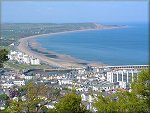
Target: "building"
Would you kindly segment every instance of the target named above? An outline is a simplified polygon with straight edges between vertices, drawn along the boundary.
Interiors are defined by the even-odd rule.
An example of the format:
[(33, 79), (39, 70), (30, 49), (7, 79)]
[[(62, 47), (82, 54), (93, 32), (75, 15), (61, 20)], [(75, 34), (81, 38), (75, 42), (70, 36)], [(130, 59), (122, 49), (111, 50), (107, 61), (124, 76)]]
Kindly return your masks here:
[(31, 58), (31, 65), (40, 65), (40, 60), (36, 58)]
[(24, 53), (15, 51), (10, 51), (9, 55), (8, 56), (9, 60), (12, 60), (13, 62), (13, 60), (18, 62), (21, 63), (35, 65), (40, 65), (40, 60), (37, 58), (32, 57), (34, 56), (30, 56)]
[(122, 86), (119, 87), (126, 88), (126, 85), (130, 85), (130, 83), (134, 81), (134, 80), (137, 76), (140, 71), (132, 69), (128, 69), (124, 70), (126, 69), (122, 70), (121, 69), (117, 70), (114, 70), (107, 72), (107, 76), (106, 74), (107, 78), (107, 82), (108, 81), (112, 83), (113, 83), (120, 82), (118, 83)]
[(14, 84), (13, 82), (6, 82), (2, 84), (1, 85), (2, 88), (7, 88), (5, 89), (9, 88), (13, 88)]
[(31, 63), (30, 62), (30, 59), (28, 55), (23, 55), (23, 62), (27, 64)]
[(15, 79), (13, 82), (15, 85), (20, 86), (25, 85), (25, 81), (23, 80), (17, 79), (19, 80)]

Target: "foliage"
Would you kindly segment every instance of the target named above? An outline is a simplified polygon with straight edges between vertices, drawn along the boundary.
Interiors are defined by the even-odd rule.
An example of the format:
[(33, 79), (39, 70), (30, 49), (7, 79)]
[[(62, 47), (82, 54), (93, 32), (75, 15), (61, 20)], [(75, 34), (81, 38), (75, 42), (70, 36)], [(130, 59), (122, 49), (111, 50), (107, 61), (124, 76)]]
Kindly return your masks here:
[(118, 111), (121, 112), (132, 112), (136, 113), (141, 112), (147, 112), (147, 109), (148, 107), (145, 100), (144, 99), (140, 99), (140, 97), (136, 94), (133, 92), (129, 93), (131, 92), (124, 91), (126, 92), (120, 92), (116, 94), (116, 95), (118, 99), (116, 102), (116, 106), (118, 107)]
[(48, 90), (47, 97), (52, 100), (53, 100), (57, 99), (60, 95), (60, 89), (57, 89), (53, 87), (49, 87)]
[(113, 109), (116, 108), (115, 103), (114, 105), (115, 102), (110, 100), (112, 99), (109, 97), (98, 96), (98, 97), (95, 103), (94, 104), (94, 105), (97, 109), (99, 112), (115, 112), (116, 110), (117, 109)]
[(39, 103), (45, 101), (47, 94), (46, 96), (47, 92), (47, 86), (43, 84), (36, 84), (32, 82), (30, 82), (27, 86), (27, 91), (25, 105), (26, 106), (28, 113), (29, 111), (33, 111), (37, 110), (37, 111), (43, 106), (39, 106)]
[(141, 99), (139, 99), (139, 98), (136, 94), (125, 91), (123, 92), (118, 92), (117, 94), (107, 97), (99, 96), (95, 102), (94, 105), (100, 113), (106, 112), (107, 113), (107, 112), (112, 113), (129, 112), (136, 113), (141, 112), (145, 112), (149, 111), (147, 109), (148, 107), (145, 100)]
[(0, 96), (0, 100), (8, 100), (10, 98), (5, 94), (1, 94)]
[(27, 90), (27, 86), (21, 86), (23, 87), (19, 87), (18, 90), (18, 92), (21, 94), (18, 96), (24, 96), (25, 95)]
[(88, 113), (89, 111), (88, 112), (82, 104), (81, 101), (81, 97), (72, 92), (72, 93), (67, 94), (59, 101), (60, 102), (55, 105), (56, 111), (56, 113)]
[(47, 113), (57, 113), (56, 109), (49, 109), (48, 108)]
[[(18, 112), (23, 112), (23, 111), (28, 113), (35, 112), (40, 112), (57, 113), (90, 113), (89, 111), (85, 109), (85, 108), (81, 103), (81, 97), (72, 92), (72, 93), (66, 95), (56, 104), (54, 109), (47, 109), (45, 106), (47, 103), (51, 101), (51, 100), (54, 96), (53, 94), (58, 94), (59, 92), (59, 90), (54, 90), (53, 88), (52, 94), (51, 94), (47, 93), (50, 92), (49, 88), (44, 84), (36, 84), (32, 82), (29, 83), (29, 84), (21, 88), (19, 88), (19, 91), (24, 92), (25, 90), (26, 94), (24, 96), (26, 97), (24, 101), (20, 96), (18, 99), (10, 101), (10, 105), (7, 110), (9, 112), (15, 112), (20, 113)], [(55, 95), (57, 96), (59, 95)], [(52, 95), (52, 98), (51, 97)]]
[(109, 112), (113, 113), (113, 112), (117, 113), (124, 112), (141, 113), (145, 112), (144, 113), (150, 112), (150, 108), (149, 104), (150, 100), (149, 98), (150, 94), (150, 76), (148, 72), (148, 70), (143, 70), (138, 76), (138, 77), (132, 84), (132, 92), (124, 91), (117, 92), (117, 93), (112, 95), (108, 97), (103, 97), (102, 95), (98, 96), (99, 97), (95, 99), (94, 106), (100, 113)]
[(135, 82), (132, 83), (132, 92), (136, 93), (138, 95), (143, 99), (146, 100), (147, 105), (148, 103), (149, 113), (150, 111), (150, 69), (146, 69), (148, 70), (144, 70), (140, 73), (139, 74), (137, 79), (133, 81)]
[(24, 91), (22, 92), (26, 91), (25, 95), (25, 99), (24, 100), (20, 97), (16, 100), (14, 100), (10, 101), (10, 105), (8, 109), (9, 112), (9, 110), (15, 112), (17, 112), (18, 113), (22, 111), (26, 111), (28, 113), (33, 112), (37, 112), (44, 108), (44, 105), (47, 104), (48, 100), (46, 100), (47, 98), (46, 99), (47, 95), (47, 86), (43, 84), (36, 84), (32, 82), (30, 82), (30, 83), (23, 87), (18, 90), (20, 91)]
[(8, 51), (5, 49), (0, 49), (0, 68), (3, 67), (3, 63), (8, 60), (8, 56), (6, 55), (8, 55)]
[(11, 100), (9, 103), (9, 107), (5, 110), (8, 112), (21, 113), (24, 109), (23, 105), (24, 107), (24, 102), (20, 99), (22, 98), (18, 98), (14, 100)]
[[(20, 38), (36, 35), (42, 34), (53, 33), (67, 31), (77, 30), (86, 29), (94, 29), (98, 28), (97, 24), (93, 23), (66, 23), (62, 24), (46, 23), (33, 23), (35, 24), (29, 23), (4, 23), (6, 24), (2, 24), (1, 34), (4, 39), (9, 39), (14, 40)], [(107, 25), (103, 26), (106, 27), (106, 26)]]

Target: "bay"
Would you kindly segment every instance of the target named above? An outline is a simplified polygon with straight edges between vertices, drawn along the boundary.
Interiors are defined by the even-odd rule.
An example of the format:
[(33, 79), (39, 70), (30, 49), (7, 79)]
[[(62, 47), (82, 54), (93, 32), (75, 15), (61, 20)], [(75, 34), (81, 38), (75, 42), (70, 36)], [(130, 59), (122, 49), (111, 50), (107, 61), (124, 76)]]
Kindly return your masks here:
[(148, 25), (146, 24), (129, 24), (127, 28), (111, 29), (89, 31), (75, 32), (66, 33), (54, 35), (44, 36), (35, 39), (36, 41), (42, 45), (42, 47), (55, 52), (62, 54), (69, 55), (75, 58), (84, 60), (92, 62), (102, 63), (110, 65), (133, 65), (131, 64), (139, 65), (148, 64), (149, 52), (149, 47), (148, 40), (149, 42), (148, 31)]

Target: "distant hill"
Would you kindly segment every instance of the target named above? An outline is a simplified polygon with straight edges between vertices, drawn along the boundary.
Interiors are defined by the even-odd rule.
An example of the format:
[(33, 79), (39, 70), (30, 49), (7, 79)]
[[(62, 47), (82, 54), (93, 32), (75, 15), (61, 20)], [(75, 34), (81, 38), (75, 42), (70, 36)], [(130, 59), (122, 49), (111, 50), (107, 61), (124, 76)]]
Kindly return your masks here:
[[(94, 23), (64, 23), (60, 24), (50, 23), (32, 23), (34, 24), (30, 23), (7, 23), (5, 24), (1, 24), (1, 42), (5, 42), (5, 46), (7, 44), (8, 45), (14, 41), (18, 39), (30, 36), (42, 34), (53, 33), (67, 31), (81, 30), (96, 29), (104, 29), (106, 28), (119, 27), (115, 25), (113, 26), (106, 25)], [(9, 42), (7, 43), (6, 43), (6, 39)]]

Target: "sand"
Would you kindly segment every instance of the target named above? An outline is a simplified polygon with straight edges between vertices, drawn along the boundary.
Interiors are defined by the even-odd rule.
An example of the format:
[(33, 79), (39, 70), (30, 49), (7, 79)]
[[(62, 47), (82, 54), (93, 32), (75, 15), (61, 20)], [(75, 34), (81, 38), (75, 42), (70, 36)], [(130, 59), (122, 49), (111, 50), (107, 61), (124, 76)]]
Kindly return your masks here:
[[(58, 67), (67, 68), (77, 68), (84, 67), (86, 66), (79, 63), (84, 63), (86, 62), (82, 62), (82, 61), (66, 55), (56, 53), (52, 51), (48, 51), (45, 49), (40, 47), (40, 44), (32, 40), (35, 38), (37, 38), (43, 36), (54, 35), (59, 34), (73, 32), (86, 31), (88, 30), (77, 30), (75, 31), (69, 31), (63, 32), (53, 33), (38, 35), (28, 37), (19, 39), (19, 45), (17, 47), (18, 50), (30, 56), (32, 56), (39, 59), (41, 61), (50, 65)], [(41, 53), (31, 50), (31, 47), (35, 49), (38, 49), (39, 51), (43, 51), (57, 56), (57, 58), (54, 58), (48, 57)], [(87, 29), (90, 30), (94, 30), (92, 29)]]
[[(81, 63), (87, 63), (87, 64), (90, 62), (84, 62), (78, 59), (76, 59), (72, 57), (65, 55), (56, 53), (52, 51), (48, 51), (45, 49), (40, 47), (40, 44), (34, 41), (33, 39), (36, 38), (43, 36), (55, 35), (58, 34), (74, 32), (80, 32), (92, 30), (103, 30), (101, 29), (84, 29), (82, 30), (66, 31), (62, 32), (52, 33), (37, 35), (24, 38), (19, 39), (19, 45), (17, 47), (18, 50), (30, 56), (33, 56), (43, 62), (53, 66), (65, 68), (77, 68), (84, 67), (86, 66)], [(31, 50), (31, 48), (36, 49), (37, 49), (43, 52), (43, 51), (57, 56), (57, 58), (54, 58), (48, 57), (45, 55), (41, 53)], [(96, 66), (101, 66), (105, 64), (103, 64), (96, 64)], [(107, 29), (111, 29), (111, 28), (105, 28)], [(115, 28), (112, 28), (112, 30), (113, 29)]]

